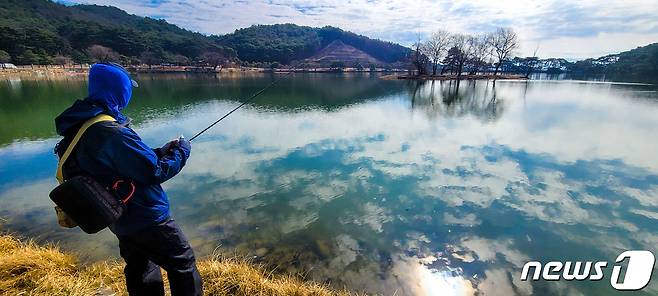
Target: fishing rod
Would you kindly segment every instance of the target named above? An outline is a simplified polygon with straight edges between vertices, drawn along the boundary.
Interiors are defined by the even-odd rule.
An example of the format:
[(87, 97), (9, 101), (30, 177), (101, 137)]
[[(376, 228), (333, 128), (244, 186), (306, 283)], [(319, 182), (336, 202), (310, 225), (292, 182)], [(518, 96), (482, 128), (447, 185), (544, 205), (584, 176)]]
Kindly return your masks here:
[(291, 71), (275, 79), (268, 85), (252, 95), (239, 105), (205, 128), (189, 139), (190, 142), (211, 128), (246, 104), (258, 96), (263, 93), (268, 89), (273, 86), (282, 79), (295, 71)]

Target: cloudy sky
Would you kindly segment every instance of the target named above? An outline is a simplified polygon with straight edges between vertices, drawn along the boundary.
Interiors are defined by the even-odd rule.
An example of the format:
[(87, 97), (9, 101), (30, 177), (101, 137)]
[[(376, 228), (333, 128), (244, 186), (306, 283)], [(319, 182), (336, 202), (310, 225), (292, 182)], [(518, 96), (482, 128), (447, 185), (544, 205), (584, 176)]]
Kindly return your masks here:
[(451, 1), (447, 0), (332, 0), (324, 1), (302, 0), (216, 0), (61, 0), (67, 3), (90, 3), (116, 6), (133, 14), (163, 19), (185, 28), (207, 34), (222, 34), (255, 24), (295, 23), (300, 25), (317, 26), (330, 25), (372, 37), (407, 45), (412, 44), (418, 37), (440, 28), (456, 32), (474, 33), (488, 31), (498, 26), (511, 26), (519, 33), (522, 43), (518, 55), (530, 55), (538, 47), (540, 57), (565, 57), (573, 59), (598, 56), (630, 49), (658, 41), (658, 3), (654, 0), (592, 0), (570, 1), (542, 0), (482, 0), (478, 1), (462, 0)]

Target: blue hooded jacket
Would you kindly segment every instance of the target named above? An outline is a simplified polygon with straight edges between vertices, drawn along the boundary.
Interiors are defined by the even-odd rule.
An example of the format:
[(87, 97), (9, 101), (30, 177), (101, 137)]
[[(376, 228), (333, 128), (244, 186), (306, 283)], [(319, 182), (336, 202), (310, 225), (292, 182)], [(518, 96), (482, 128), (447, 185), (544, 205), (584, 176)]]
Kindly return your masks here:
[(90, 68), (89, 76), (88, 97), (82, 100), (78, 100), (55, 119), (57, 133), (65, 138), (55, 146), (55, 152), (61, 156), (81, 125), (87, 120), (102, 113), (112, 116), (117, 122), (100, 122), (93, 125), (86, 131), (76, 146), (72, 154), (64, 165), (63, 172), (65, 179), (80, 174), (90, 175), (102, 184), (109, 186), (118, 180), (132, 181), (135, 186), (135, 192), (127, 205), (126, 210), (119, 220), (109, 228), (117, 235), (127, 235), (167, 220), (170, 215), (169, 202), (165, 193), (160, 184), (175, 176), (185, 164), (190, 152), (182, 147), (177, 146), (169, 152), (165, 153), (159, 149), (150, 149), (129, 126), (129, 119), (121, 113), (131, 99), (133, 85), (128, 73), (118, 65), (108, 64), (95, 64)]

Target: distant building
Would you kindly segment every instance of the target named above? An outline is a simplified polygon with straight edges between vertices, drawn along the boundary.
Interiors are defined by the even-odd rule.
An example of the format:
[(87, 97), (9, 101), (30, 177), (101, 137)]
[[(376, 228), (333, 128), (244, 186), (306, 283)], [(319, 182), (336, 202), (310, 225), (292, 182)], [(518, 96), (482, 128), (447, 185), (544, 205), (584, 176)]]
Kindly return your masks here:
[(593, 60), (592, 63), (592, 64), (599, 65), (608, 65), (616, 63), (619, 59), (619, 56), (615, 55), (609, 55), (607, 56), (601, 57)]
[(17, 69), (17, 68), (14, 64), (10, 63), (0, 63), (0, 69)]
[(567, 71), (568, 69), (569, 62), (567, 60), (560, 58), (550, 58), (546, 59), (543, 59), (539, 60), (538, 65), (537, 67), (538, 71), (549, 71), (549, 69), (554, 70)]

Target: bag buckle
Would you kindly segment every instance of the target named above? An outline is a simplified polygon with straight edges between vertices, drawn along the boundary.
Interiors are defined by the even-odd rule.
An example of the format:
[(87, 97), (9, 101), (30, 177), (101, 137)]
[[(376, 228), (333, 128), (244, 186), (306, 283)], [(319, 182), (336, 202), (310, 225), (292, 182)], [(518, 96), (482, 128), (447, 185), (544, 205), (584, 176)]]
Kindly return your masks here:
[(128, 182), (125, 180), (119, 179), (121, 180), (117, 180), (112, 186), (112, 188), (115, 192), (119, 192), (118, 191), (120, 184), (124, 183), (128, 183), (131, 187), (130, 192), (127, 196), (122, 198), (120, 196), (121, 201), (125, 204), (131, 199), (135, 192), (135, 186), (133, 181)]

